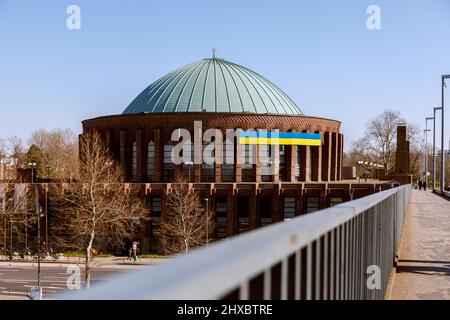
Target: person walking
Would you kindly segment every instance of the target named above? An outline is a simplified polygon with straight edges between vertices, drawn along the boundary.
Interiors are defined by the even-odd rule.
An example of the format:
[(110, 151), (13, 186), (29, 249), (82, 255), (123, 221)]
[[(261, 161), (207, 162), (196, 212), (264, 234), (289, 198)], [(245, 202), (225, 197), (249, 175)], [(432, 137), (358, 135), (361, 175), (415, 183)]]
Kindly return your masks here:
[(419, 180), (418, 183), (419, 191), (423, 190), (422, 189), (422, 187), (423, 185), (421, 180)]
[(424, 191), (426, 191), (427, 187), (426, 181), (424, 181), (422, 185)]

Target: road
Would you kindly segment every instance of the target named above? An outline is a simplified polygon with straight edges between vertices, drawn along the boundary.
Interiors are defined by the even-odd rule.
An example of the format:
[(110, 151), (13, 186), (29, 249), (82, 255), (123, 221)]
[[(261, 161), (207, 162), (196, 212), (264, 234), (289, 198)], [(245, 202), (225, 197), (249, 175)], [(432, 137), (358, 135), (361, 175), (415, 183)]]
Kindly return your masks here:
[[(38, 271), (37, 264), (25, 263), (16, 263), (0, 262), (0, 299), (14, 298), (21, 297), (25, 298), (30, 288), (37, 286), (37, 277)], [(41, 285), (43, 289), (43, 297), (67, 290), (67, 278), (72, 275), (68, 269), (72, 265), (66, 264), (41, 264)], [(104, 281), (115, 274), (126, 272), (132, 270), (136, 270), (143, 266), (123, 265), (103, 265), (95, 268), (92, 272), (92, 280), (91, 285)], [(84, 286), (84, 268), (80, 264), (81, 278), (81, 285)]]

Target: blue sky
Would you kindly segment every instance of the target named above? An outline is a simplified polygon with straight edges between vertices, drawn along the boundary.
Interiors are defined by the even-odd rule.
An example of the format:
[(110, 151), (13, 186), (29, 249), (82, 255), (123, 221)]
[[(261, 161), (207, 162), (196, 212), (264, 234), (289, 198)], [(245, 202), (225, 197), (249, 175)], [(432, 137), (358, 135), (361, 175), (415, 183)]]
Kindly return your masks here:
[[(450, 0), (382, 0), (238, 1), (222, 0), (106, 1), (56, 0), (36, 1), (0, 0), (0, 137), (17, 135), (25, 139), (34, 128), (68, 127), (80, 133), (82, 119), (121, 112), (146, 86), (179, 66), (211, 56), (211, 48), (216, 47), (218, 56), (245, 66), (263, 75), (278, 85), (308, 114), (341, 120), (347, 150), (350, 142), (362, 136), (368, 120), (386, 109), (399, 110), (407, 120), (424, 126), (424, 117), (432, 115), (432, 107), (440, 105), (440, 75), (450, 72)], [(381, 30), (368, 30), (366, 26), (367, 8), (371, 3), (381, 7)], [(66, 29), (67, 8), (71, 3), (81, 7), (81, 30)], [(450, 102), (450, 85), (447, 98)]]

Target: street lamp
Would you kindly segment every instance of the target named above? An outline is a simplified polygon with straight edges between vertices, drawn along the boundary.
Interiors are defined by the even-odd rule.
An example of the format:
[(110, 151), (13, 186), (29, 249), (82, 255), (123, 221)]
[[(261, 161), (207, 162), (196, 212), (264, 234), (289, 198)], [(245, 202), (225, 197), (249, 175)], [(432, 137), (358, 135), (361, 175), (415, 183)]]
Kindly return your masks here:
[(441, 109), (442, 113), (441, 122), (441, 174), (441, 179), (440, 188), (441, 194), (443, 194), (445, 189), (445, 159), (444, 138), (444, 118), (445, 113), (444, 102), (444, 89), (446, 86), (445, 81), (446, 79), (450, 79), (450, 75), (442, 75), (442, 81), (441, 85), (442, 89), (442, 100)]
[(34, 181), (34, 170), (36, 167), (36, 162), (31, 162), (28, 164), (31, 169), (32, 183), (33, 185)]
[(426, 183), (428, 182), (427, 179), (428, 168), (427, 163), (428, 152), (427, 143), (427, 133), (431, 131), (430, 129), (425, 129), (424, 132), (424, 180)]
[(441, 110), (441, 108), (439, 107), (435, 107), (434, 109), (433, 107), (434, 114), (432, 120), (433, 118), (433, 153), (432, 157), (433, 161), (432, 166), (433, 175), (432, 180), (432, 190), (435, 191), (436, 175), (436, 130), (436, 111)]
[(41, 285), (40, 280), (41, 268), (40, 263), (41, 265), (41, 252), (40, 248), (41, 238), (40, 221), (43, 216), (44, 216), (42, 213), (42, 209), (39, 205), (39, 207), (37, 210), (38, 215), (37, 222), (37, 233), (38, 233), (37, 238), (37, 242), (38, 262), (38, 277), (37, 288), (39, 291), (40, 296), (41, 294)]
[[(426, 152), (426, 170), (425, 170), (427, 174), (426, 177), (426, 182), (428, 186), (428, 166), (429, 168), (428, 161), (428, 143), (426, 140), (426, 146), (425, 144)], [(428, 117), (424, 120), (426, 120), (426, 130), (432, 131), (428, 129), (428, 121), (433, 120), (434, 123), (434, 117)], [(433, 133), (434, 135), (434, 132)]]

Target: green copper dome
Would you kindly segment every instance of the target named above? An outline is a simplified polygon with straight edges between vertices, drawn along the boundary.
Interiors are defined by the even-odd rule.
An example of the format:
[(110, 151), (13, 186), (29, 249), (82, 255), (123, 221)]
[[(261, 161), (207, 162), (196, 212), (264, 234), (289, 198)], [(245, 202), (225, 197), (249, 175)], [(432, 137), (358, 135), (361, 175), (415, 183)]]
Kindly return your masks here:
[(302, 115), (300, 108), (280, 89), (270, 81), (255, 72), (237, 64), (219, 58), (210, 58), (186, 65), (164, 76), (152, 84), (136, 97), (124, 111), (123, 114), (163, 112), (235, 112), (239, 113), (243, 112), (263, 114), (267, 113), (278, 114)]

